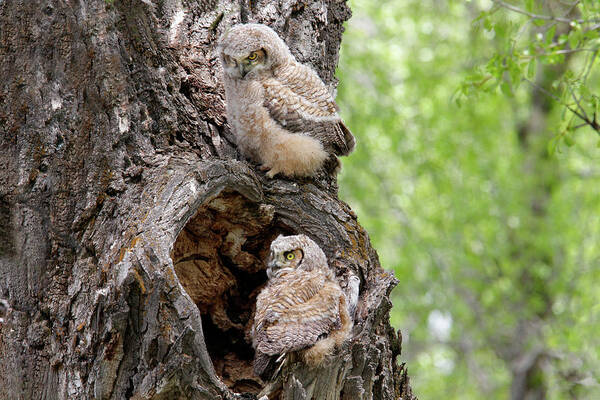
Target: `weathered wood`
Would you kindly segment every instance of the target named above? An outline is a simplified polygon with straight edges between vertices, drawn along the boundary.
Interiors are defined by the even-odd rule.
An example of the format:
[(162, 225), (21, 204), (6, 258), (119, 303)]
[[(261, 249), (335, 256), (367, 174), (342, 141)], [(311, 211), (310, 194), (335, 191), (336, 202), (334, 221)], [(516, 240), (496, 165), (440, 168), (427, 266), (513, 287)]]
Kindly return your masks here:
[(215, 48), (217, 38), (229, 25), (246, 20), (267, 23), (281, 34), (299, 60), (310, 63), (332, 87), (343, 22), (351, 16), (347, 4), (337, 1), (204, 1), (196, 2), (133, 0), (66, 2), (16, 0), (0, 2), (0, 135), (0, 294), (10, 305), (0, 329), (0, 399), (125, 399), (218, 399), (253, 398), (266, 385), (251, 370), (252, 351), (248, 334), (255, 296), (265, 280), (263, 260), (271, 240), (279, 233), (306, 233), (321, 245), (342, 282), (350, 270), (361, 279), (361, 292), (352, 341), (323, 368), (311, 371), (297, 361), (283, 367), (278, 384), (286, 398), (372, 399), (412, 398), (407, 376), (395, 360), (400, 352), (399, 339), (389, 324), (389, 292), (397, 281), (381, 269), (377, 256), (351, 209), (337, 198), (336, 182), (323, 173), (315, 180), (268, 179), (251, 164), (239, 158), (224, 118), (224, 100)]

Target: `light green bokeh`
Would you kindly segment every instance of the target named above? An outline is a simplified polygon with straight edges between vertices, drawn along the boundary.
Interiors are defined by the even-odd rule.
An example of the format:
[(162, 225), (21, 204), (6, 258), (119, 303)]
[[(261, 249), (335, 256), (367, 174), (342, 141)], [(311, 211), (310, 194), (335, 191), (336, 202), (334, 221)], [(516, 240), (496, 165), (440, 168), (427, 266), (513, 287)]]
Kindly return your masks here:
[[(488, 1), (370, 1), (350, 0), (353, 14), (343, 38), (338, 75), (340, 82), (337, 99), (344, 119), (357, 138), (357, 150), (344, 160), (340, 181), (340, 197), (352, 206), (371, 238), (385, 268), (393, 271), (400, 282), (393, 293), (392, 324), (404, 334), (402, 361), (407, 361), (413, 387), (420, 399), (508, 399), (512, 378), (509, 360), (539, 348), (547, 354), (542, 368), (549, 398), (600, 398), (600, 336), (600, 149), (596, 148), (598, 137), (589, 127), (576, 131), (574, 147), (561, 146), (551, 158), (545, 151), (547, 143), (556, 135), (563, 118), (563, 108), (554, 105), (546, 117), (546, 127), (528, 148), (518, 141), (518, 129), (532, 117), (531, 87), (522, 84), (508, 97), (499, 88), (462, 97), (460, 108), (455, 101), (457, 91), (476, 68), (501, 51), (523, 16), (506, 13), (506, 21), (491, 31), (474, 28), (472, 21), (492, 4)], [(448, 337), (435, 335), (433, 311), (452, 319)], [(590, 90), (600, 91), (597, 71), (593, 71)], [(535, 214), (538, 199), (544, 213)]]

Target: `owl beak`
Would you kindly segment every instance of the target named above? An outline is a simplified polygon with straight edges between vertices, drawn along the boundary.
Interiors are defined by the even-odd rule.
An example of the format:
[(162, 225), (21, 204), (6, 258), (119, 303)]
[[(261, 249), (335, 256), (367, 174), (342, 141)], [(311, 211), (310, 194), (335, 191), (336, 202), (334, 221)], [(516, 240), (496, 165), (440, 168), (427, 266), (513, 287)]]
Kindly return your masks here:
[(267, 264), (267, 275), (270, 280), (281, 268), (281, 265), (276, 258), (271, 258), (269, 262)]
[(244, 63), (240, 62), (239, 64), (238, 62), (238, 66), (239, 72), (241, 77), (244, 78), (248, 71), (246, 70), (245, 65)]

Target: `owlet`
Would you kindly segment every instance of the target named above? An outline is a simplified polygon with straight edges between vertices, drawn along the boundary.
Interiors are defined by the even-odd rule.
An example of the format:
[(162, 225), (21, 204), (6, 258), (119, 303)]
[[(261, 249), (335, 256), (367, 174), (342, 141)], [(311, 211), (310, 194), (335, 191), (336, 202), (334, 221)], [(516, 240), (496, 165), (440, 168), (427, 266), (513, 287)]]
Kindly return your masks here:
[(335, 278), (333, 271), (328, 266), (326, 256), (318, 245), (305, 235), (287, 236), (280, 236), (271, 243), (267, 267), (268, 282), (257, 297), (256, 309), (252, 330), (253, 346), (256, 352), (254, 367), (256, 373), (262, 375), (270, 356), (284, 355), (289, 352), (299, 351), (303, 359), (308, 365), (317, 366), (349, 337), (353, 323), (348, 311), (346, 297)]
[(317, 74), (308, 66), (298, 63), (283, 40), (268, 26), (260, 24), (240, 24), (229, 29), (220, 39), (219, 50), (224, 73), (224, 82), (227, 106), (227, 116), (234, 133), (238, 147), (244, 156), (260, 164), (270, 178), (279, 173), (289, 176), (312, 176), (331, 155), (348, 155), (355, 147), (355, 139), (337, 114), (338, 108), (332, 96)]

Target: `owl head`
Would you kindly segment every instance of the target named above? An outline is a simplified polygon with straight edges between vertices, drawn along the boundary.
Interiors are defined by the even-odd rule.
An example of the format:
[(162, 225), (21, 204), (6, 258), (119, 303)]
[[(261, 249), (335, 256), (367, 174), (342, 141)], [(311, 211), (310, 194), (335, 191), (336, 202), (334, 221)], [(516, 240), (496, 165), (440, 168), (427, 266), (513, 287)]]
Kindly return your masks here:
[(270, 250), (270, 254), (267, 261), (267, 274), (270, 279), (276, 278), (290, 271), (300, 269), (308, 271), (318, 268), (328, 268), (326, 256), (318, 245), (311, 239), (307, 235), (302, 235), (286, 236), (280, 235), (271, 243)]
[(234, 26), (224, 33), (219, 42), (219, 51), (221, 60), (226, 76), (236, 79), (245, 79), (252, 78), (262, 73), (269, 72), (275, 67), (294, 59), (285, 43), (274, 30), (264, 24), (240, 24)]

